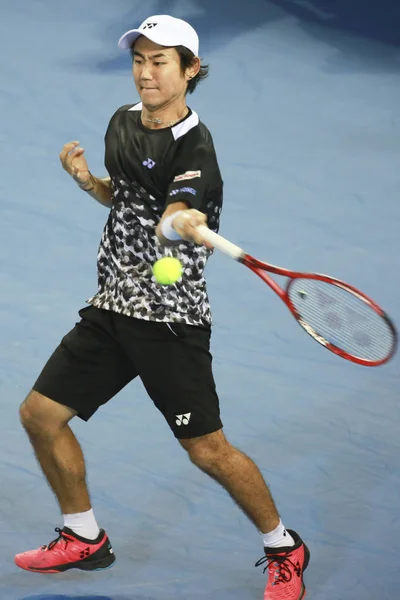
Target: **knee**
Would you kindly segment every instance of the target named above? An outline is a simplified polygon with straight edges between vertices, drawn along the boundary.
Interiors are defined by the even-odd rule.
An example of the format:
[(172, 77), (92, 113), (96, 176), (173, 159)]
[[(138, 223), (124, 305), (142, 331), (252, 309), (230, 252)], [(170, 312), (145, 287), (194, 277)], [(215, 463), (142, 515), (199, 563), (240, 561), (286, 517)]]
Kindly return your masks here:
[(64, 426), (74, 414), (72, 410), (64, 406), (59, 404), (35, 391), (31, 391), (20, 407), (19, 411), (20, 421), (27, 432), (31, 434), (50, 433)]
[(232, 447), (226, 439), (222, 432), (223, 431), (218, 432), (190, 440), (180, 440), (181, 445), (187, 450), (191, 462), (203, 470), (212, 470), (225, 460)]
[(24, 428), (29, 432), (35, 433), (41, 431), (44, 427), (44, 415), (46, 412), (46, 403), (44, 397), (36, 392), (32, 391), (27, 397), (21, 405), (19, 411), (20, 420)]

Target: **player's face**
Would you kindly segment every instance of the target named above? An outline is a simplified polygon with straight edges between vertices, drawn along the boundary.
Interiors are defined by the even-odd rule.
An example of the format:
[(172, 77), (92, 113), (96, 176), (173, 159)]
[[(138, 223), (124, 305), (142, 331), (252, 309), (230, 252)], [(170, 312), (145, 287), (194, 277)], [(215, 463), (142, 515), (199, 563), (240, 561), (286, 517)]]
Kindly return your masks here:
[(154, 43), (143, 36), (140, 36), (134, 46), (133, 74), (136, 87), (144, 106), (153, 109), (172, 104), (177, 100), (185, 96), (187, 82), (190, 77), (190, 72), (182, 73), (180, 62), (180, 58), (175, 48), (168, 48)]

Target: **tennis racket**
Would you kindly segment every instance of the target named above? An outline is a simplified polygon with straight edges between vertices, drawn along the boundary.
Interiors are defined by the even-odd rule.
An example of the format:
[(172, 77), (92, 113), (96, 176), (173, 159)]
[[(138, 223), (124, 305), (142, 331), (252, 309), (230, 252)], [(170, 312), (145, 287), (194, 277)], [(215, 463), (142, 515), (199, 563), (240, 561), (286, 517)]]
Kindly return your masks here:
[[(387, 362), (393, 355), (396, 349), (397, 341), (396, 329), (388, 316), (373, 300), (351, 285), (332, 277), (323, 274), (295, 272), (260, 261), (205, 226), (201, 225), (196, 227), (204, 239), (216, 248), (247, 267), (262, 279), (281, 298), (301, 327), (316, 341), (330, 351), (347, 360), (366, 366), (378, 366)], [(285, 276), (288, 280), (285, 287), (281, 287), (268, 273)]]

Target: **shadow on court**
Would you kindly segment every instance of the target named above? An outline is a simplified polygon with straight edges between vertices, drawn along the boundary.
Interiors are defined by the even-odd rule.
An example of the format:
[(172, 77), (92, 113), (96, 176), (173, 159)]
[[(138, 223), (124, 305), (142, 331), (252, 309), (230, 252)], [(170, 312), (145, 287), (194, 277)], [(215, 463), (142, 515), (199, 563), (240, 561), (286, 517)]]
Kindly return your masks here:
[(365, 38), (371, 39), (388, 44), (400, 45), (400, 3), (396, 0), (385, 0), (365, 2), (365, 0), (353, 0), (349, 2), (345, 0), (268, 0), (268, 4), (272, 3), (300, 19), (303, 22), (315, 23), (325, 28), (331, 28), (352, 33)]
[[(326, 47), (337, 51), (332, 54), (322, 53), (325, 58), (322, 69), (334, 73), (369, 72), (398, 72), (399, 62), (396, 46), (400, 46), (400, 3), (395, 0), (383, 0), (366, 3), (360, 0), (351, 3), (341, 0), (247, 0), (245, 12), (241, 3), (233, 3), (228, 0), (222, 0), (217, 4), (212, 0), (198, 0), (188, 5), (183, 4), (177, 11), (176, 0), (160, 0), (152, 5), (151, 14), (168, 14), (188, 20), (198, 32), (201, 40), (200, 55), (207, 60), (207, 55), (231, 44), (239, 37), (277, 22), (287, 22), (287, 26), (317, 40)], [(84, 58), (68, 60), (66, 68), (86, 72), (98, 71), (116, 76), (130, 65), (129, 54), (117, 49), (117, 40), (129, 28), (137, 27), (149, 14), (149, 9), (141, 3), (133, 2), (125, 13), (121, 13), (98, 29), (96, 35), (104, 44), (104, 54), (97, 52)], [(246, 56), (247, 41), (245, 37), (242, 56)], [(383, 43), (378, 51), (375, 42)], [(238, 56), (234, 55), (232, 61), (237, 61)], [(293, 22), (293, 16), (298, 22)]]
[(327, 0), (271, 0), (275, 6), (297, 20), (297, 28), (304, 35), (318, 41), (321, 45), (334, 50), (334, 52), (323, 52), (321, 66), (324, 71), (333, 74), (372, 73), (398, 73), (399, 65), (398, 47), (400, 46), (400, 4), (393, 0), (384, 0), (380, 3), (374, 2), (367, 3), (358, 1), (350, 2)]
[[(90, 57), (86, 57), (66, 66), (72, 67), (77, 70), (92, 70), (116, 74), (127, 69), (130, 59), (129, 54), (118, 49), (117, 42), (120, 37), (127, 29), (138, 27), (143, 20), (152, 14), (169, 14), (189, 21), (199, 34), (201, 44), (200, 49), (200, 55), (206, 58), (208, 53), (222, 48), (231, 43), (241, 34), (255, 30), (260, 27), (263, 23), (276, 21), (285, 16), (282, 10), (270, 3), (265, 3), (258, 0), (247, 0), (245, 12), (240, 2), (233, 3), (229, 0), (221, 0), (217, 4), (212, 0), (199, 0), (188, 5), (182, 4), (180, 10), (176, 9), (176, 0), (160, 0), (152, 4), (151, 10), (141, 3), (133, 3), (131, 8), (124, 13), (120, 13), (114, 20), (98, 31), (97, 35), (104, 43), (105, 52), (103, 56), (98, 53)], [(110, 54), (110, 45), (114, 49)]]

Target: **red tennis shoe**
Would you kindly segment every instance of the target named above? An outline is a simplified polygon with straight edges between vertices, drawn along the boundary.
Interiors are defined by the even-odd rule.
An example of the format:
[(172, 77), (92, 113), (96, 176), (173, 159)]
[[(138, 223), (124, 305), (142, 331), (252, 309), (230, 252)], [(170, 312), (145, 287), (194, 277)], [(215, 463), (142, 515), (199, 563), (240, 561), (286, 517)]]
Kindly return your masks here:
[(306, 590), (303, 579), (303, 574), (308, 565), (310, 553), (307, 547), (298, 535), (293, 531), (288, 529), (288, 531), (295, 541), (295, 545), (290, 547), (269, 548), (265, 547), (265, 556), (256, 563), (256, 566), (266, 563), (264, 571), (268, 571), (268, 580), (264, 595), (264, 600), (302, 600), (306, 594)]
[(74, 568), (87, 571), (105, 569), (111, 567), (115, 561), (115, 557), (109, 540), (104, 530), (101, 529), (98, 537), (94, 540), (89, 540), (81, 537), (65, 526), (63, 529), (57, 528), (54, 530), (60, 535), (48, 545), (39, 548), (35, 550), (28, 551), (15, 555), (15, 561), (16, 565), (25, 570), (42, 573), (55, 573), (62, 572)]

